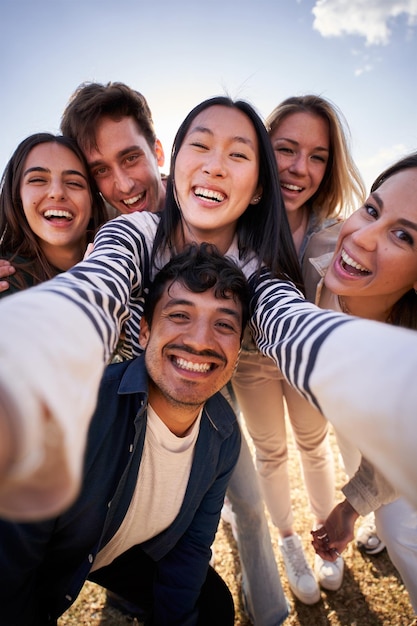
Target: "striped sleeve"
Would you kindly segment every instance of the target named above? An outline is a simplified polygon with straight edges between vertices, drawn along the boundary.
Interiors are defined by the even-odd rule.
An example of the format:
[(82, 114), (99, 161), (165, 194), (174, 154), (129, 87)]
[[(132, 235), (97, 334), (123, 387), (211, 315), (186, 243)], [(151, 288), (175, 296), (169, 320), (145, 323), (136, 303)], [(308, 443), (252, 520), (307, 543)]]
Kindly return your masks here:
[(350, 322), (352, 318), (338, 313), (321, 309), (306, 301), (304, 297), (291, 282), (271, 278), (268, 270), (264, 269), (259, 278), (251, 277), (250, 282), (253, 293), (251, 326), (254, 338), (260, 351), (275, 361), (285, 377), (304, 397), (321, 410), (319, 400), (311, 389), (310, 381), (320, 347), (331, 332), (340, 325)]
[(117, 345), (121, 331), (123, 331), (123, 341), (119, 353), (125, 358), (131, 358), (141, 352), (138, 340), (140, 319), (143, 312), (143, 301), (151, 275), (150, 256), (159, 217), (149, 213), (140, 213), (129, 216), (122, 216), (105, 224), (99, 232), (94, 243), (94, 250), (88, 259), (76, 265), (69, 271), (38, 287), (38, 293), (45, 291), (54, 293), (58, 296), (66, 298), (78, 306), (89, 319), (102, 341), (105, 361), (109, 360)]
[(302, 295), (288, 282), (272, 279), (264, 271), (258, 279), (250, 279), (254, 290), (252, 328), (254, 338), (260, 350), (275, 361), (290, 384), (319, 409), (323, 414), (375, 467), (396, 490), (417, 506), (417, 465), (415, 461), (417, 441), (416, 413), (417, 395), (415, 376), (417, 369), (417, 335), (415, 331), (318, 308), (304, 300)]
[(96, 239), (94, 251), (89, 258), (51, 280), (3, 299), (0, 308), (0, 417), (12, 432), (16, 446), (5, 476), (0, 476), (0, 513), (24, 519), (34, 519), (56, 513), (69, 503), (76, 493), (80, 483), (84, 448), (89, 422), (95, 406), (100, 380), (105, 366), (112, 356), (122, 333), (124, 353), (128, 356), (139, 353), (138, 334), (143, 300), (151, 273), (150, 256), (158, 220), (156, 216), (147, 213), (117, 218), (103, 226)]

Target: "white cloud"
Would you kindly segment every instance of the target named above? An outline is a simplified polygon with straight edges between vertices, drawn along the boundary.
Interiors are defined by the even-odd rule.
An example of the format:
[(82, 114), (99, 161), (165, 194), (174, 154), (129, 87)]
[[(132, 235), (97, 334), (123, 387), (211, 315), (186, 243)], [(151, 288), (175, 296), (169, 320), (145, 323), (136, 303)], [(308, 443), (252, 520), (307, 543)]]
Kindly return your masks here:
[(371, 72), (373, 69), (373, 65), (371, 64), (365, 64), (365, 65), (359, 68), (358, 68), (354, 71), (354, 75), (356, 76), (360, 76), (365, 73)]
[(390, 24), (394, 19), (401, 15), (406, 17), (408, 28), (414, 28), (417, 23), (417, 0), (317, 0), (315, 6), (312, 10), (315, 17), (313, 27), (324, 37), (336, 37), (344, 35), (358, 35), (366, 38), (366, 45), (386, 45), (389, 41), (391, 33)]

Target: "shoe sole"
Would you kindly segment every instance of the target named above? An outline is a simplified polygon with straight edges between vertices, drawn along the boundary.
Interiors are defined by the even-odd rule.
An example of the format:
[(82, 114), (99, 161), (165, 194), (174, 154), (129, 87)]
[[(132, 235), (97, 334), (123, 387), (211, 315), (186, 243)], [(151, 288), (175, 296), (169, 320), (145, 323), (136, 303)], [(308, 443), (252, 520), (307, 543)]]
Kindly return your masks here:
[(356, 543), (357, 547), (362, 553), (364, 553), (368, 555), (374, 555), (372, 556), (379, 554), (385, 550), (386, 548), (387, 547), (383, 544), (371, 549), (368, 548), (363, 544)]
[(319, 589), (317, 595), (311, 597), (307, 596), (303, 597), (300, 597), (299, 592), (296, 592), (293, 587), (289, 584), (292, 593), (297, 600), (306, 605), (311, 605), (315, 604), (321, 600), (321, 595)]
[(338, 591), (341, 587), (343, 582), (343, 578), (342, 581), (340, 583), (336, 583), (332, 584), (333, 583), (327, 583), (323, 584), (323, 583), (319, 581), (320, 587), (326, 590), (333, 591)]

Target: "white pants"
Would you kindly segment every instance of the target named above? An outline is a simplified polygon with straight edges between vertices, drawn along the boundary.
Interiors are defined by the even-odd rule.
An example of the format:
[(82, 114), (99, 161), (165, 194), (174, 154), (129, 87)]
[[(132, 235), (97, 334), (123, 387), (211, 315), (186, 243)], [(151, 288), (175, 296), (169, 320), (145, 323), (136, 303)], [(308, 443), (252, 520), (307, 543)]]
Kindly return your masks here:
[(388, 553), (392, 562), (398, 570), (409, 594), (411, 603), (415, 612), (417, 613), (417, 511), (402, 497), (390, 503), (382, 506), (375, 513), (376, 526), (378, 535), (386, 545)]
[(243, 351), (240, 356), (238, 368), (232, 380), (233, 387), (248, 430), (253, 440), (256, 451), (256, 461), (262, 492), (273, 523), (281, 530), (290, 529), (293, 525), (293, 512), (291, 506), (291, 489), (288, 472), (288, 452), (285, 419), (285, 401), (288, 409), (288, 413), (301, 461), (304, 479), (312, 512), (317, 519), (324, 521), (334, 506), (335, 481), (334, 476), (334, 461), (327, 434), (328, 430), (328, 421), (283, 379), (281, 373), (273, 361), (257, 352), (247, 352)]
[[(417, 512), (406, 499), (402, 497), (379, 507), (375, 512), (375, 518), (377, 534), (386, 546), (390, 559), (400, 574), (409, 595), (413, 609), (417, 614)], [(356, 471), (360, 463), (361, 455), (358, 449), (347, 441), (340, 433), (335, 431), (346, 473), (351, 477)]]

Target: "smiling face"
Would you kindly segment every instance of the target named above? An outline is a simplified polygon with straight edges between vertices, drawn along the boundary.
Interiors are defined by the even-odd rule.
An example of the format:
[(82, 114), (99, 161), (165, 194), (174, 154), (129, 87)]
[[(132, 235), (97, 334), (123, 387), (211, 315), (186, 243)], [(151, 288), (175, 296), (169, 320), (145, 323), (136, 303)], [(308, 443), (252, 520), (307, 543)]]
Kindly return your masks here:
[(141, 321), (140, 343), (146, 350), (145, 356), (147, 369), (150, 380), (149, 401), (160, 418), (177, 435), (183, 434), (195, 420), (199, 411), (208, 398), (221, 389), (231, 378), (238, 358), (242, 326), (242, 306), (232, 298), (216, 298), (213, 289), (200, 293), (193, 293), (176, 280), (167, 288), (155, 307), (151, 328), (143, 317)]
[(417, 167), (398, 172), (383, 182), (375, 192), (370, 195), (365, 204), (347, 219), (341, 230), (333, 259), (325, 277), (325, 286), (338, 295), (342, 296), (350, 312), (359, 316), (386, 321), (393, 305), (409, 290), (417, 287)]
[(328, 121), (318, 115), (308, 112), (298, 112), (287, 115), (271, 133), (270, 138), (274, 151), (277, 163), (282, 193), (287, 213), (291, 223), (292, 215), (303, 209), (308, 201), (318, 190), (325, 174), (330, 151), (329, 126)]
[(146, 211), (155, 212), (162, 209), (165, 193), (158, 167), (164, 165), (164, 155), (162, 147), (159, 141), (155, 141), (155, 149), (152, 150), (133, 117), (124, 117), (116, 121), (109, 117), (102, 117), (97, 126), (95, 136), (97, 147), (85, 150), (85, 155), (98, 187), (106, 201), (122, 213), (126, 214), (137, 211)]
[(45, 255), (52, 264), (61, 269), (66, 269), (81, 259), (85, 250), (87, 227), (92, 214), (91, 207), (92, 200), (87, 181), (87, 174), (83, 165), (79, 159), (69, 148), (53, 142), (47, 142), (35, 146), (28, 155), (24, 164), (22, 177), (20, 183), (20, 194), (24, 212), (29, 225), (39, 241)]
[(217, 105), (213, 105), (199, 113), (194, 119), (177, 154), (174, 172), (175, 185), (178, 201), (182, 215), (186, 241), (208, 241), (215, 244), (222, 253), (226, 252), (234, 236), (238, 219), (259, 193), (258, 185), (259, 167), (258, 144), (256, 132), (249, 118), (238, 109)]

